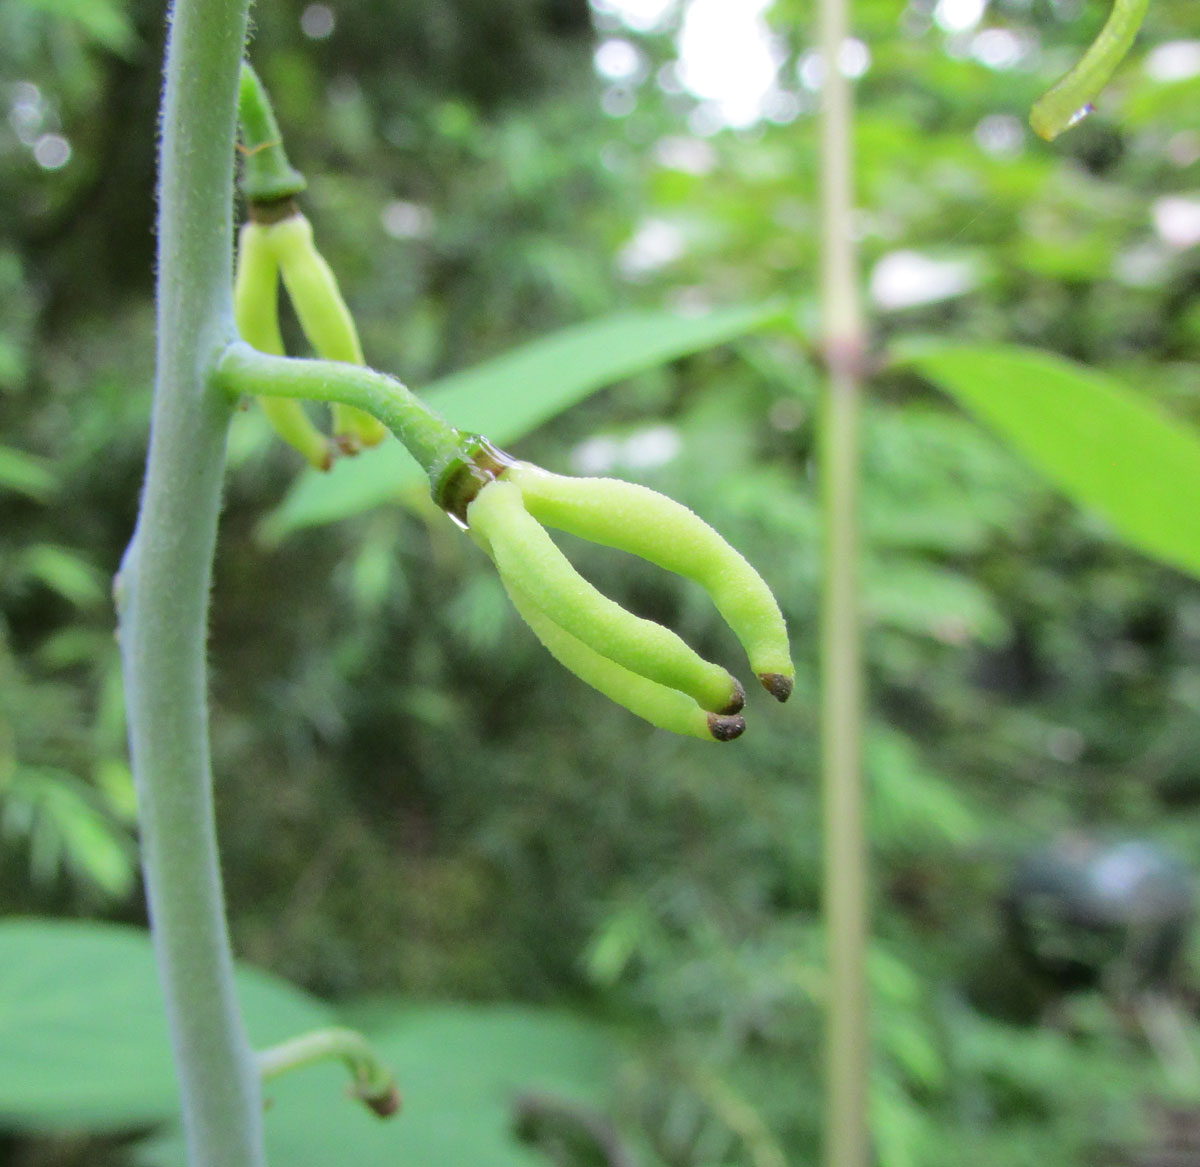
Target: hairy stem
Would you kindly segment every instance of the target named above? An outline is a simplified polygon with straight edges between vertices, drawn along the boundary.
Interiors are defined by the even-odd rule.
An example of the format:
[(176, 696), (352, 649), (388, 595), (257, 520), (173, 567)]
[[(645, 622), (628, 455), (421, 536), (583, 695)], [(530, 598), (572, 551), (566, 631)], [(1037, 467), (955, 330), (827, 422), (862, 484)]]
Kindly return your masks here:
[(234, 336), (231, 295), (232, 195), (237, 80), (245, 34), (248, 0), (176, 0), (172, 10), (166, 62), (159, 183), (157, 370), (148, 461), (140, 515), (116, 585), (132, 759), (138, 791), (142, 852), (151, 918), (181, 1093), (191, 1167), (259, 1167), (263, 1163), (260, 1086), (237, 1004), (216, 847), (208, 741), (205, 651), (207, 610), (230, 401), (213, 383), (217, 360)]
[(857, 268), (853, 241), (852, 92), (838, 60), (847, 36), (849, 0), (820, 0), (819, 15), (824, 84), (821, 128), (822, 341), (829, 379), (822, 426), (821, 473), (825, 542), (821, 653), (825, 911), (829, 953), (825, 1159), (826, 1167), (865, 1167), (869, 1159), (868, 1119), (869, 1048), (866, 973), (868, 923), (867, 870), (861, 750), (863, 728), (861, 638), (858, 604), (858, 519), (860, 379), (865, 345), (857, 288)]

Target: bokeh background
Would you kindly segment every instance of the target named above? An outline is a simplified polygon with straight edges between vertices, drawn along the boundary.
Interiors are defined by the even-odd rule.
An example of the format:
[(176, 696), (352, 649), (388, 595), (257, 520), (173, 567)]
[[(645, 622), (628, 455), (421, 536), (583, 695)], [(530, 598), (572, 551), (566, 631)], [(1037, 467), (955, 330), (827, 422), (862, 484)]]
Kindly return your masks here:
[[(602, 391), (516, 444), (515, 453), (559, 471), (616, 474), (670, 493), (706, 517), (760, 567), (787, 612), (800, 678), (785, 709), (752, 697), (751, 731), (722, 749), (655, 732), (560, 670), (514, 615), (485, 559), (418, 494), (332, 525), (263, 528), (302, 470), (252, 409), (236, 419), (216, 575), (210, 657), (218, 809), (233, 942), (240, 957), (331, 1001), (518, 1002), (621, 1035), (621, 1069), (596, 1111), (640, 1163), (674, 1166), (813, 1164), (820, 1141), (822, 956), (815, 643), (820, 532), (812, 462), (821, 377), (804, 330), (816, 303), (816, 111), (821, 83), (809, 4), (794, 0), (263, 0), (254, 11), (253, 59), (272, 91), (292, 159), (310, 178), (304, 204), (359, 323), (369, 361), (416, 387), (562, 327), (639, 306), (689, 311), (784, 298), (798, 322), (714, 348)], [(1200, 1086), (1193, 1041), (1197, 972), (1185, 901), (1200, 860), (1200, 591), (1191, 579), (1129, 551), (946, 400), (885, 360), (892, 339), (919, 333), (1040, 346), (1110, 372), (1183, 418), (1200, 422), (1200, 32), (1193, 0), (1153, 0), (1140, 44), (1090, 118), (1051, 146), (1027, 130), (1027, 107), (1095, 35), (1108, 5), (1070, 0), (857, 0), (842, 68), (858, 79), (858, 230), (878, 364), (864, 431), (875, 1139), (884, 1165), (1200, 1164)], [(109, 583), (135, 521), (153, 367), (153, 171), (164, 8), (148, 0), (0, 1), (0, 857), (0, 912), (144, 924)], [(733, 662), (741, 655), (701, 593), (647, 566), (571, 542), (580, 568), (624, 605), (673, 625), (708, 657)], [(1179, 958), (1143, 968), (1121, 924), (1068, 923), (1102, 858), (1155, 878), (1118, 880), (1110, 899), (1177, 890)], [(21, 1167), (132, 1163), (136, 1139), (13, 1129), (0, 1159)], [(614, 1163), (577, 1113), (526, 1128), (528, 1162)], [(1042, 914), (1021, 933), (1025, 893)], [(1159, 1023), (1145, 1024), (1147, 980)]]

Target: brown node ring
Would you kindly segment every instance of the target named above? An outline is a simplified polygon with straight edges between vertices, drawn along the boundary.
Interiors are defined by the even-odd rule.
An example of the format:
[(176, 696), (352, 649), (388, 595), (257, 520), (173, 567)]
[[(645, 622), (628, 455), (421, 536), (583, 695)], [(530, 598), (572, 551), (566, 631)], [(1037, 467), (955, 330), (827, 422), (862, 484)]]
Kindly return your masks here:
[(487, 484), (500, 478), (508, 467), (515, 465), (517, 460), (493, 445), (484, 437), (476, 435), (467, 439), (463, 454), (451, 461), (438, 480), (434, 494), (435, 502), (463, 528), (467, 528), (467, 508)]
[(281, 198), (271, 199), (247, 199), (247, 212), (252, 221), (263, 226), (270, 226), (301, 213), (294, 198), (289, 195)]

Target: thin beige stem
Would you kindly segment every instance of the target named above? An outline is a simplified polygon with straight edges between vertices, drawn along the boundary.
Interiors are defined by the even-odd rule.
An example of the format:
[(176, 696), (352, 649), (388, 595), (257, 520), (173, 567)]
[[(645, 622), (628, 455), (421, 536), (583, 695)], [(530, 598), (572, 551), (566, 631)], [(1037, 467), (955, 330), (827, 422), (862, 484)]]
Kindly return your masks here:
[(821, 646), (825, 912), (828, 950), (827, 1082), (824, 1162), (829, 1167), (865, 1167), (869, 1158), (868, 1098), (869, 1048), (866, 972), (868, 924), (867, 859), (861, 753), (863, 728), (862, 655), (858, 592), (858, 523), (860, 379), (865, 345), (853, 232), (852, 88), (839, 67), (839, 53), (848, 36), (848, 0), (820, 0), (819, 13), (824, 82), (821, 124), (821, 237), (824, 242), (821, 273), (822, 346), (829, 375), (821, 437), (821, 485), (825, 531), (825, 548)]

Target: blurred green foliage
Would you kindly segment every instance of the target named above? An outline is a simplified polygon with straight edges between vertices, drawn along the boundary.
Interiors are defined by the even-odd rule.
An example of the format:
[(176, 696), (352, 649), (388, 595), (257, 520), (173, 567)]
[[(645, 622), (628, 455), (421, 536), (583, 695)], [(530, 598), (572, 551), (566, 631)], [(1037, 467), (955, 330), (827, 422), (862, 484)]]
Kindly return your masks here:
[[(322, 996), (504, 1000), (569, 1007), (636, 1037), (608, 1112), (647, 1164), (814, 1163), (819, 1139), (822, 999), (814, 639), (820, 534), (811, 467), (821, 377), (799, 330), (749, 335), (596, 394), (514, 447), (552, 469), (613, 472), (669, 492), (705, 516), (759, 567), (785, 606), (800, 672), (787, 709), (763, 709), (737, 746), (710, 749), (649, 730), (560, 672), (514, 616), (482, 558), (420, 498), (265, 545), (256, 535), (300, 469), (252, 411), (236, 419), (214, 599), (211, 664), (218, 807), (235, 945), (244, 957)], [(1157, 1138), (1145, 1101), (1174, 1091), (1142, 1032), (1097, 995), (1070, 1000), (1028, 977), (1005, 949), (995, 905), (1017, 855), (1066, 829), (1154, 838), (1191, 863), (1200, 848), (1200, 597), (1192, 580), (1137, 556), (906, 368), (886, 364), (874, 380), (864, 446), (874, 925), (875, 1134), (883, 1166), (1090, 1164)], [(768, 13), (784, 60), (775, 115), (746, 130), (711, 132), (711, 112), (681, 86), (673, 32), (681, 13), (643, 34), (576, 0), (346, 0), (323, 38), (303, 33), (306, 4), (260, 3), (254, 53), (310, 187), (305, 204), (359, 321), (369, 361), (418, 387), (564, 326), (627, 309), (695, 309), (787, 299), (807, 318), (818, 250), (811, 4), (777, 0)], [(6, 911), (143, 919), (131, 862), (129, 787), (107, 587), (134, 520), (152, 378), (152, 179), (162, 8), (146, 0), (0, 0), (0, 428), (0, 903)], [(944, 28), (927, 1), (857, 0), (854, 29), (868, 49), (856, 136), (863, 263), (880, 351), (901, 335), (1044, 347), (1112, 375), (1184, 420), (1199, 424), (1200, 249), (1169, 224), (1200, 187), (1199, 76), (1155, 80), (1143, 66), (1151, 47), (1197, 36), (1193, 0), (1154, 0), (1142, 40), (1094, 115), (1050, 148), (1023, 128), (1029, 105), (1084, 47), (1102, 7), (993, 0), (977, 29)], [(737, 649), (696, 590), (583, 544), (570, 554), (611, 595), (721, 660)], [(15, 1163), (99, 1163), (96, 1145), (23, 1143)], [(591, 64), (599, 42), (628, 40), (638, 64), (625, 79), (605, 80)], [(914, 295), (919, 270), (943, 280), (939, 297)]]

